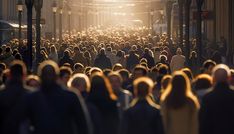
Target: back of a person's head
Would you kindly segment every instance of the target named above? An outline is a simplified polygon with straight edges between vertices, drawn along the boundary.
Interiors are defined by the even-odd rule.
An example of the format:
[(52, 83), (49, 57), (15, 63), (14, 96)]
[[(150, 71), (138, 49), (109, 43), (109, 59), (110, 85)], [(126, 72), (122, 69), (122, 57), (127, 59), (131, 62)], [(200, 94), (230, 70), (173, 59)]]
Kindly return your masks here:
[(149, 93), (151, 93), (154, 86), (154, 84), (152, 80), (150, 78), (146, 77), (139, 77), (141, 78), (136, 78), (138, 79), (134, 80), (133, 84), (135, 97), (136, 96), (140, 98), (145, 98), (151, 94)]
[(191, 90), (190, 80), (189, 79), (185, 73), (181, 71), (175, 71), (177, 72), (173, 73), (171, 82), (168, 86), (167, 88), (162, 95), (161, 100), (163, 102), (164, 102), (167, 108), (177, 109), (182, 107), (186, 105), (187, 104), (193, 107), (198, 107), (197, 99), (196, 98), (193, 94)]
[(58, 63), (53, 62), (55, 61), (48, 60), (43, 62), (39, 65), (38, 72), (38, 76), (40, 76), (42, 84), (43, 85), (51, 84), (55, 84), (59, 75), (60, 71), (59, 73), (59, 68), (57, 64)]
[(68, 83), (68, 87), (71, 88), (75, 88), (81, 86), (79, 85), (83, 85), (85, 87), (86, 91), (86, 92), (90, 92), (90, 81), (88, 77), (87, 76), (87, 75), (80, 73), (78, 73), (74, 75), (69, 79)]
[(183, 71), (187, 76), (190, 80), (193, 80), (193, 75), (192, 71), (188, 68), (184, 68), (180, 71)]
[(97, 100), (115, 100), (117, 99), (113, 92), (112, 88), (111, 87), (110, 83), (106, 77), (103, 73), (96, 73), (91, 76), (91, 87), (89, 97), (89, 99), (94, 101)]
[(231, 72), (229, 67), (227, 65), (223, 64), (220, 64), (216, 65), (213, 69), (212, 74), (213, 80), (213, 84), (224, 83), (228, 83), (229, 81), (230, 75), (231, 77)]
[(211, 66), (215, 66), (216, 65), (215, 61), (211, 60), (206, 60), (203, 64), (202, 68), (203, 67), (205, 69), (207, 69)]
[(197, 76), (193, 81), (193, 86), (195, 90), (204, 90), (210, 88), (212, 85), (212, 77), (210, 75), (206, 74), (201, 74)]
[(70, 75), (68, 76), (72, 75), (72, 71), (70, 67), (65, 66), (61, 66), (63, 67), (60, 67), (60, 75), (58, 76), (63, 77), (65, 77), (63, 76)]
[(141, 65), (136, 65), (133, 72), (140, 71), (142, 71), (142, 73), (145, 77), (147, 75), (148, 71), (146, 67)]
[(169, 70), (169, 67), (167, 65), (163, 64), (161, 64), (158, 69), (158, 73), (161, 75), (165, 75), (168, 74)]
[(113, 71), (117, 71), (123, 69), (123, 67), (120, 63), (116, 63), (113, 67), (112, 69)]
[(22, 61), (18, 60), (16, 60), (12, 62), (10, 66), (10, 75), (11, 77), (9, 78), (14, 79), (18, 79), (19, 80), (23, 78), (24, 75), (25, 77), (27, 70), (25, 65)]
[(123, 78), (129, 78), (130, 74), (128, 70), (126, 69), (122, 69), (118, 71), (119, 73), (122, 77)]
[(106, 77), (113, 71), (110, 69), (104, 69), (103, 72), (103, 73)]
[(170, 75), (166, 75), (162, 77), (164, 78), (161, 79), (161, 86), (163, 90), (167, 88), (172, 78), (172, 76)]
[(80, 63), (75, 63), (74, 67), (73, 68), (74, 70), (78, 70), (76, 69), (82, 68), (83, 70), (84, 66), (84, 65)]

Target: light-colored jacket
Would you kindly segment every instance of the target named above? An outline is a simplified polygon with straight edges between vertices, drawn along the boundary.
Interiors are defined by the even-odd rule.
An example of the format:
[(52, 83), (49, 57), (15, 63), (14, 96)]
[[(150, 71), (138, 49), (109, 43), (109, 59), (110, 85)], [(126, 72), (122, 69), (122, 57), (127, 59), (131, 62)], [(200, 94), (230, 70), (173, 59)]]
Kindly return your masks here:
[(170, 67), (170, 68), (172, 72), (177, 71), (183, 68), (184, 68), (185, 60), (185, 56), (181, 55), (174, 55), (171, 60)]
[(187, 104), (181, 108), (175, 109), (170, 108), (170, 109), (165, 106), (165, 103), (162, 103), (161, 107), (161, 111), (163, 122), (165, 133), (166, 134), (198, 134), (198, 112), (199, 108), (194, 107), (194, 109), (191, 105)]

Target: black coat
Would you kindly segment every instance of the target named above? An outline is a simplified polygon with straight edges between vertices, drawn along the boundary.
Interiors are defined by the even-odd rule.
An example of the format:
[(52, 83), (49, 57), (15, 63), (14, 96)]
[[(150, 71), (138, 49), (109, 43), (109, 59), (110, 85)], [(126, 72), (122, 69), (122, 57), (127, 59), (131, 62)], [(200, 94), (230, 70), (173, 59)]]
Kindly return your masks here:
[(136, 54), (131, 54), (127, 56), (126, 61), (126, 67), (128, 70), (132, 70), (138, 63), (139, 65), (139, 56)]
[(119, 132), (119, 125), (120, 121), (119, 117), (119, 113), (116, 101), (107, 101), (109, 102), (102, 100), (91, 100), (89, 97), (87, 101), (87, 102), (90, 113), (94, 127), (94, 134), (118, 134)]
[(152, 105), (151, 105), (145, 100), (140, 100), (133, 106), (126, 111), (125, 110), (124, 117), (124, 118), (121, 125), (121, 134), (163, 134), (163, 128), (162, 121), (160, 113), (160, 111), (156, 106)]
[(28, 93), (29, 95), (29, 89), (23, 86), (22, 82), (13, 81), (9, 81), (11, 82), (7, 83), (6, 87), (4, 87), (0, 93), (0, 134), (20, 134), (19, 129), (23, 120), (24, 116), (25, 104), (25, 99), (27, 95)]
[(100, 55), (95, 59), (94, 64), (94, 66), (99, 68), (102, 69), (111, 69), (112, 67), (112, 65), (110, 59), (105, 55)]
[(155, 62), (153, 57), (146, 53), (141, 57), (141, 59), (144, 58), (147, 60), (148, 67), (151, 68), (155, 66)]
[(64, 56), (60, 59), (59, 64), (61, 66), (62, 66), (66, 63), (69, 63), (71, 66), (72, 68), (74, 66), (74, 62), (73, 59), (68, 56)]
[(218, 84), (214, 89), (214, 90), (209, 93), (205, 95), (202, 101), (200, 112), (199, 114), (200, 134), (234, 134), (234, 104), (233, 106), (234, 100), (234, 91), (229, 88), (228, 84)]
[(78, 98), (74, 93), (67, 91), (63, 89), (58, 85), (54, 84), (53, 86), (44, 87), (43, 86), (41, 90), (34, 93), (29, 96), (27, 102), (28, 102), (27, 109), (27, 114), (32, 126), (34, 126), (34, 134), (74, 134), (78, 131), (79, 134), (90, 134), (92, 130), (92, 129), (89, 123), (90, 123), (88, 112), (84, 103), (82, 99), (79, 95)]

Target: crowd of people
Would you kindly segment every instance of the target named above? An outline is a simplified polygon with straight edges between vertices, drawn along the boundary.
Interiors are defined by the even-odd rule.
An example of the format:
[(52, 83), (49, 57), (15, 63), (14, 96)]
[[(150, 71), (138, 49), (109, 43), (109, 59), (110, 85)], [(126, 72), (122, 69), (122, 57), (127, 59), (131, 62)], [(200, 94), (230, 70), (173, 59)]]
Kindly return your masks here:
[(183, 46), (171, 39), (165, 34), (161, 35), (150, 35), (146, 28), (111, 27), (103, 30), (91, 27), (87, 31), (79, 32), (70, 37), (64, 36), (64, 41), (49, 41), (42, 38), (40, 56), (36, 57), (36, 50), (34, 45), (33, 54), (33, 71), (27, 69), (28, 61), (28, 57), (26, 41), (20, 43), (16, 39), (0, 47), (0, 133), (3, 134), (81, 134), (233, 134), (234, 114), (234, 108), (232, 104), (234, 101), (234, 70), (230, 69), (227, 65), (222, 64), (222, 57), (215, 50), (216, 58), (204, 57), (204, 63), (200, 66), (197, 58), (196, 47), (196, 40), (191, 45), (191, 53), (189, 58), (183, 55), (184, 50)]

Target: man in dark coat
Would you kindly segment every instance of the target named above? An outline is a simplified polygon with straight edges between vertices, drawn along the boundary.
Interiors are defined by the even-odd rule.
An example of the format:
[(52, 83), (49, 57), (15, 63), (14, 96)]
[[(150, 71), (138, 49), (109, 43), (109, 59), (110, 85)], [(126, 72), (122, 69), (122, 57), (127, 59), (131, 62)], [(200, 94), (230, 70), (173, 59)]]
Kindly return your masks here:
[(65, 50), (63, 56), (60, 60), (59, 62), (59, 66), (63, 66), (65, 63), (69, 63), (72, 68), (74, 66), (74, 62), (70, 55), (70, 52), (67, 50)]
[(139, 57), (136, 53), (136, 52), (132, 50), (128, 53), (130, 54), (126, 57), (126, 67), (129, 71), (133, 71), (132, 70), (137, 64), (139, 64)]
[(202, 101), (199, 117), (199, 121), (200, 127), (199, 125), (200, 130), (200, 134), (233, 134), (234, 132), (233, 126), (234, 122), (234, 108), (233, 104), (234, 100), (234, 92), (230, 87), (228, 83), (228, 79), (230, 78), (230, 72), (229, 68), (225, 65), (220, 64), (222, 65), (217, 65), (213, 70), (213, 76), (214, 86), (212, 91), (205, 95)]
[(31, 124), (34, 128), (34, 133), (37, 134), (77, 134), (75, 133), (84, 134), (92, 134), (92, 129), (89, 116), (88, 117), (88, 112), (82, 98), (78, 97), (73, 93), (63, 89), (57, 82), (59, 71), (57, 64), (52, 61), (44, 61), (39, 67), (38, 73), (41, 78), (41, 89), (38, 91), (30, 95), (27, 100), (27, 114)]
[(154, 103), (150, 97), (150, 93), (152, 90), (154, 85), (152, 80), (146, 77), (142, 77), (137, 79), (134, 82), (134, 87), (136, 99), (133, 100), (132, 105), (124, 114), (124, 118), (122, 122), (121, 134), (162, 134), (164, 133), (163, 128), (162, 121), (160, 113), (159, 106)]
[(144, 51), (144, 53), (142, 57), (141, 58), (141, 59), (144, 58), (147, 60), (148, 67), (151, 68), (156, 65), (155, 64), (154, 58), (150, 55), (150, 51), (147, 47)]
[(25, 96), (28, 95), (30, 90), (23, 85), (23, 78), (26, 74), (26, 68), (22, 61), (15, 61), (11, 64), (10, 71), (10, 78), (9, 80), (0, 92), (0, 133), (3, 134), (18, 134), (20, 133), (20, 129), (21, 123), (23, 119), (24, 111), (25, 107), (24, 102)]
[(101, 49), (99, 54), (95, 60), (94, 62), (94, 66), (99, 68), (103, 70), (104, 69), (111, 69), (112, 67), (111, 60), (107, 57), (105, 53), (105, 49)]

